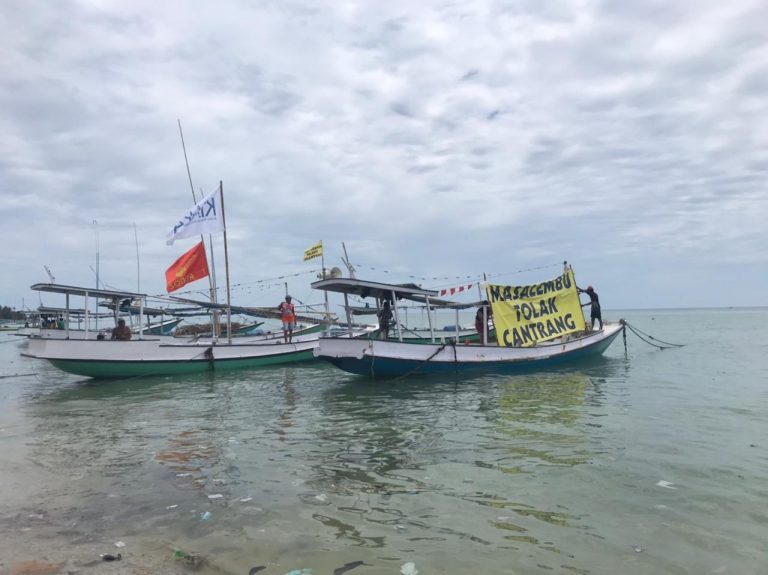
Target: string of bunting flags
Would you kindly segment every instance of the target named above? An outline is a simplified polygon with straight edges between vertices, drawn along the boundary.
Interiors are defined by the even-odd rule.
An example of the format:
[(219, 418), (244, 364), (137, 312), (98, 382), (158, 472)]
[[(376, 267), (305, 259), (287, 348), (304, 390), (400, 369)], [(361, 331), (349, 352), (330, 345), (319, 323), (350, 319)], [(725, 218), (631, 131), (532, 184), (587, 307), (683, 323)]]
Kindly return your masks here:
[[(412, 275), (406, 276), (410, 279), (418, 280), (426, 282), (439, 281), (450, 281), (454, 282), (458, 280), (472, 280), (472, 283), (462, 286), (458, 286), (452, 287), (455, 291), (451, 293), (450, 288), (444, 284), (432, 287), (432, 289), (441, 289), (441, 295), (445, 295), (442, 288), (448, 287), (448, 294), (454, 295), (457, 293), (468, 291), (475, 284), (490, 278), (495, 278), (557, 267), (562, 267), (562, 262), (504, 272), (490, 273), (479, 275), (449, 276), (423, 277)], [(366, 269), (383, 273), (397, 273), (392, 271), (359, 264), (353, 264), (357, 270)], [(458, 289), (461, 287), (465, 289)]]
[(443, 297), (447, 295), (451, 295), (452, 296), (463, 292), (468, 291), (476, 284), (471, 283), (465, 286), (464, 285), (456, 287), (446, 288), (439, 290), (439, 296)]

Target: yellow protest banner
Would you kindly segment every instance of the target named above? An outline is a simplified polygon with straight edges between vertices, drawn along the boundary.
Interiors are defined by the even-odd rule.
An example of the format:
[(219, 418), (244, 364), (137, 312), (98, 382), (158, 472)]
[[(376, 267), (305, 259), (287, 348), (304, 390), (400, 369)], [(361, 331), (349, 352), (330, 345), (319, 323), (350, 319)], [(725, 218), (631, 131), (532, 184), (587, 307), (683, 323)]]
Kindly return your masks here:
[(312, 246), (305, 251), (303, 260), (306, 261), (317, 257), (321, 257), (323, 255), (323, 251), (322, 240), (316, 244)]
[(585, 330), (585, 322), (572, 269), (569, 268), (564, 274), (550, 281), (537, 284), (521, 286), (486, 285), (487, 298), (491, 304), (499, 347), (527, 347), (571, 333)]

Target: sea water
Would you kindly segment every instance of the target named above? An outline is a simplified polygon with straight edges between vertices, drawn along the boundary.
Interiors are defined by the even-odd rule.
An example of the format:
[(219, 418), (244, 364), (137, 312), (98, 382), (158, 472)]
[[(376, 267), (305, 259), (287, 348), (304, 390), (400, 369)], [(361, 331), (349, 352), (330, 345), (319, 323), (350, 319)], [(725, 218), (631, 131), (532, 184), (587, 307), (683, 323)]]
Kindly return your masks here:
[[(320, 573), (382, 574), (417, 573), (738, 574), (767, 572), (768, 506), (768, 309), (719, 309), (608, 312), (660, 340), (686, 346), (659, 351), (628, 332), (626, 352), (620, 337), (602, 358), (564, 369), (519, 375), (491, 375), (370, 381), (319, 363), (216, 374), (96, 382), (61, 373), (43, 362), (21, 357), (18, 338), (0, 335), (0, 573), (182, 573), (190, 567), (185, 555), (195, 555), (201, 573), (282, 574), (305, 568)], [(120, 552), (123, 560), (103, 565), (99, 554)]]

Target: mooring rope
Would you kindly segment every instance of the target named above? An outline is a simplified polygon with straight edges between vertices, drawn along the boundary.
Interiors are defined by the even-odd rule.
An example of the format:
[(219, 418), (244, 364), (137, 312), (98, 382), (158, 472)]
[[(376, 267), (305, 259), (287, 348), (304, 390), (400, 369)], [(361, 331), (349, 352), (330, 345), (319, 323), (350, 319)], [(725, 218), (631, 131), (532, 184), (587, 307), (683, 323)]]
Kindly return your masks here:
[[(446, 348), (449, 343), (448, 342), (441, 344), (441, 345), (433, 354), (426, 359), (420, 363), (412, 370), (407, 373), (396, 378), (396, 381), (403, 379), (411, 375), (420, 369), (422, 366), (430, 361), (437, 355)], [(455, 342), (449, 342), (454, 347), (454, 357), (456, 353)]]
[(638, 328), (624, 321), (624, 325), (638, 337), (642, 341), (659, 349), (677, 348), (684, 347), (684, 344), (678, 344), (662, 341), (644, 332)]

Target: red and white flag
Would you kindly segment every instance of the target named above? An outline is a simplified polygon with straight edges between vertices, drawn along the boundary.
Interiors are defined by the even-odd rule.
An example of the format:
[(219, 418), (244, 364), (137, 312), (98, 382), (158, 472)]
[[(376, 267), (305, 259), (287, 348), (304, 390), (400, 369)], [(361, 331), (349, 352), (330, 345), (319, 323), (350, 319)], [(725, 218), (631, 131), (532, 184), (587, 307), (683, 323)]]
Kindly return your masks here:
[(439, 295), (441, 297), (448, 295), (452, 296), (469, 290), (473, 287), (474, 284), (467, 284), (469, 285), (449, 288), (445, 288), (440, 290)]

